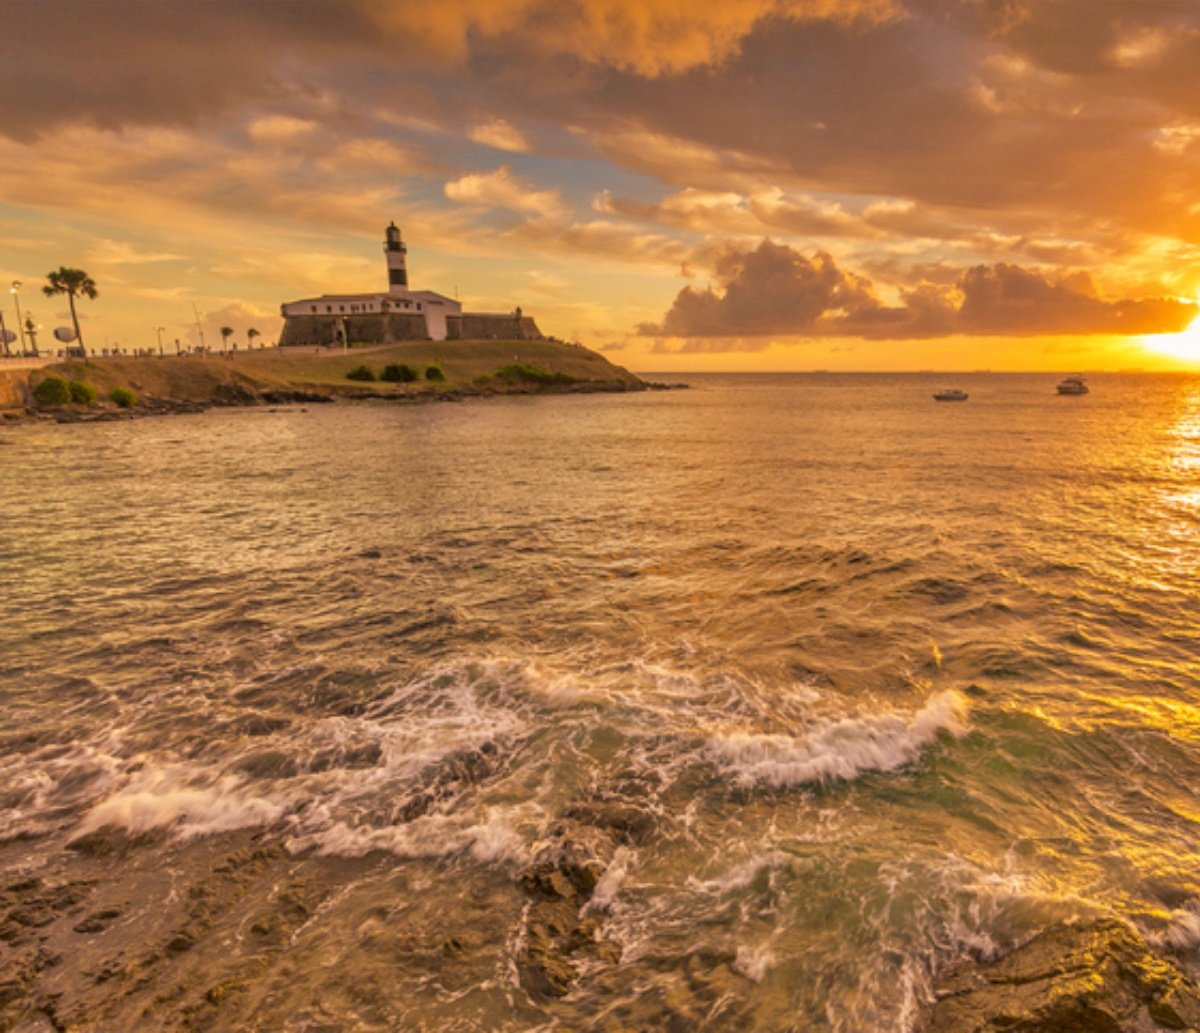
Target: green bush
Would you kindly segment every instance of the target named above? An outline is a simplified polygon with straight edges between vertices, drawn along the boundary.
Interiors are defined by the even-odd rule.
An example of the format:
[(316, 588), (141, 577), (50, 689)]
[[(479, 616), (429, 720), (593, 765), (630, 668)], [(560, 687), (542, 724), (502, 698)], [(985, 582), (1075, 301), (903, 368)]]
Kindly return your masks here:
[(416, 369), (404, 363), (386, 365), (381, 375), (383, 381), (409, 383), (416, 381), (419, 375)]
[(346, 378), (357, 381), (375, 381), (376, 378), (374, 373), (369, 367), (364, 364), (356, 367), (347, 372)]
[(136, 394), (129, 388), (119, 386), (112, 389), (109, 396), (112, 402), (122, 408), (129, 408), (136, 404), (138, 400)]
[(543, 385), (564, 384), (576, 383), (576, 378), (560, 372), (551, 373), (543, 368), (530, 363), (508, 364), (498, 370), (495, 377), (509, 381), (519, 381)]
[(49, 376), (41, 381), (34, 390), (35, 400), (41, 405), (53, 406), (68, 404), (71, 400), (71, 390), (68, 381), (61, 377), (55, 376)]
[(435, 365), (431, 365), (425, 369), (425, 380), (432, 382), (445, 382), (445, 375), (441, 368)]
[(97, 397), (97, 390), (91, 385), (80, 381), (72, 380), (68, 383), (71, 403), (89, 406), (95, 404)]

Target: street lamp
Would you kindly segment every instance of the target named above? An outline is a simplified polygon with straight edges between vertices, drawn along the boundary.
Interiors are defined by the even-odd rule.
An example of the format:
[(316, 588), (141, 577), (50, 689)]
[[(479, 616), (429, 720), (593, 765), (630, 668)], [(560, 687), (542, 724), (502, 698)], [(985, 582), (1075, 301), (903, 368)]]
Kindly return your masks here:
[(156, 326), (155, 329), (157, 336), (158, 351), (161, 357), (163, 353), (162, 339), (161, 334), (166, 328), (163, 326)]
[(21, 354), (24, 355), (26, 349), (24, 331), (24, 326), (19, 301), (19, 291), (23, 283), (18, 280), (13, 280), (10, 292), (13, 296), (16, 307), (18, 329), (20, 336), (21, 350)]
[(39, 356), (36, 339), (36, 335), (42, 328), (41, 324), (35, 324), (31, 313), (26, 317), (25, 326), (25, 332), (29, 342), (29, 352), (31, 356), (35, 357)]

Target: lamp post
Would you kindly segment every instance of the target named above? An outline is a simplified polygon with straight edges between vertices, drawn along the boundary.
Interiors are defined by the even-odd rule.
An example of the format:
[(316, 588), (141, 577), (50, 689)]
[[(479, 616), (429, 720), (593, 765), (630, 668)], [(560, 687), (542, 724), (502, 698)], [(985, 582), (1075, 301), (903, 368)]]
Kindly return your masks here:
[(19, 300), (19, 291), (23, 283), (18, 280), (13, 280), (10, 292), (13, 296), (16, 307), (18, 331), (20, 338), (20, 351), (23, 356), (26, 349), (24, 332), (24, 328)]
[(26, 317), (24, 326), (26, 335), (29, 342), (29, 354), (33, 357), (38, 357), (39, 353), (37, 348), (36, 335), (42, 328), (40, 324), (35, 325), (32, 314)]
[(166, 328), (162, 326), (156, 326), (155, 330), (157, 337), (158, 352), (161, 358), (163, 352), (162, 338), (161, 335)]

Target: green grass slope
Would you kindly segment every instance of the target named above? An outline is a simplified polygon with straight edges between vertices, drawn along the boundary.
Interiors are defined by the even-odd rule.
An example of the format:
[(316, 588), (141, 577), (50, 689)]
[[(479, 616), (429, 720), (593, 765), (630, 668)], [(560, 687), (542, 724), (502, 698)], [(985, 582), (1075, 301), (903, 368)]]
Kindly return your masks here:
[[(231, 392), (307, 391), (340, 396), (404, 396), (452, 393), (476, 394), (566, 390), (636, 390), (644, 385), (636, 376), (582, 346), (546, 341), (420, 341), (380, 347), (331, 350), (305, 347), (234, 353), (228, 357), (215, 356), (117, 357), (65, 362), (32, 371), (32, 387), (47, 376), (56, 375), (92, 384), (104, 400), (115, 386), (131, 387), (141, 397), (199, 402), (231, 397)], [(346, 378), (347, 371), (366, 364), (378, 377), (390, 363), (405, 363), (419, 371), (423, 378), (413, 383), (357, 382)], [(497, 375), (504, 367), (533, 367), (549, 375), (545, 379)], [(446, 376), (443, 382), (426, 382), (423, 371), (429, 366), (438, 366)]]

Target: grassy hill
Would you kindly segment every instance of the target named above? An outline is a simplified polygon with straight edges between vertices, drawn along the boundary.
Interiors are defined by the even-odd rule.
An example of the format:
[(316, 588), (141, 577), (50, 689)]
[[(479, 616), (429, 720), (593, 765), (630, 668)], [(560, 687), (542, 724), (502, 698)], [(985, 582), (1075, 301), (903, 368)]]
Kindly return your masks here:
[[(116, 357), (68, 361), (31, 372), (31, 388), (47, 376), (60, 376), (93, 384), (103, 400), (114, 387), (130, 387), (142, 398), (188, 402), (253, 402), (257, 396), (297, 392), (339, 397), (390, 397), (542, 392), (551, 391), (636, 390), (645, 386), (636, 376), (582, 346), (546, 341), (420, 341), (380, 347), (334, 350), (303, 347), (233, 353), (227, 356)], [(387, 364), (405, 363), (423, 376), (414, 383), (362, 382), (348, 379), (346, 373), (365, 364), (378, 378)], [(428, 366), (440, 367), (446, 380), (436, 383), (423, 378)]]

